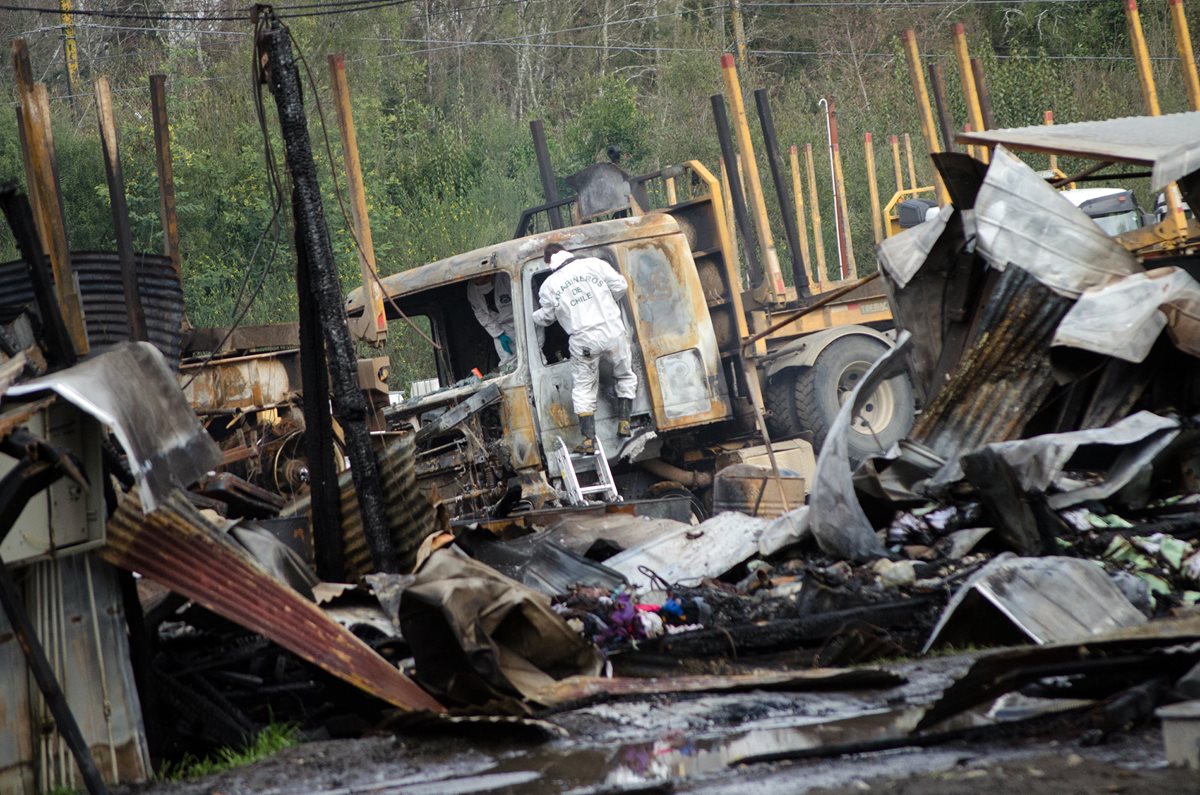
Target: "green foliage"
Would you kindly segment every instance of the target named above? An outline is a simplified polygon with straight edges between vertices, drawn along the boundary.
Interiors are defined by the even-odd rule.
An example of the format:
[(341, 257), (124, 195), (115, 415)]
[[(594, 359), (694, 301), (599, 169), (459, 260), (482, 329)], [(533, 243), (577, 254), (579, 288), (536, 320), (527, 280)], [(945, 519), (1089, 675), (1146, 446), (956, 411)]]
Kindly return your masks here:
[[(530, 119), (543, 119), (562, 193), (567, 175), (595, 161), (609, 145), (623, 150), (622, 166), (634, 174), (695, 158), (720, 174), (709, 96), (724, 91), (717, 55), (733, 48), (728, 11), (699, 0), (675, 0), (646, 15), (641, 4), (614, 3), (407, 4), (349, 14), (287, 20), (317, 84), (301, 69), (310, 130), (336, 262), (347, 291), (359, 282), (356, 248), (333, 186), (346, 184), (325, 62), (327, 53), (345, 53), (377, 260), (384, 275), (507, 239), (524, 209), (544, 201), (528, 129)], [(247, 324), (296, 320), (296, 298), (288, 195), (275, 229), (265, 150), (268, 141), (281, 170), (283, 156), (273, 98), (251, 79), (249, 38), (239, 23), (194, 25), (213, 34), (188, 34), (190, 22), (157, 33), (148, 25), (81, 27), (77, 32), (83, 75), (73, 109), (67, 101), (58, 30), (31, 11), (0, 15), (0, 38), (27, 36), (35, 74), (49, 83), (60, 182), (73, 249), (112, 249), (113, 232), (89, 82), (102, 72), (112, 79), (135, 246), (152, 252), (163, 245), (145, 76), (154, 71), (166, 74), (188, 320), (195, 326), (228, 325), (253, 294)], [(822, 96), (836, 97), (852, 239), (860, 274), (874, 270), (873, 242), (862, 134), (873, 133), (880, 201), (886, 204), (894, 189), (888, 135), (911, 133), (919, 184), (933, 180), (898, 35), (906, 26), (915, 29), (927, 62), (942, 64), (948, 108), (956, 128), (966, 120), (945, 8), (893, 2), (875, 7), (745, 7), (745, 21), (752, 57), (740, 76), (780, 259), (790, 282), (787, 247), (750, 92), (768, 89), (781, 146), (812, 144), (823, 229), (808, 236), (823, 248), (831, 272), (838, 261)], [(951, 12), (967, 26), (972, 53), (983, 61), (997, 126), (1036, 124), (1049, 108), (1060, 122), (1138, 114), (1143, 108), (1120, 3), (1047, 3), (964, 3)], [(1164, 113), (1183, 109), (1185, 101), (1174, 53), (1166, 4), (1141, 4)], [(433, 373), (428, 344), (402, 322), (393, 322), (388, 347), (396, 386)], [(0, 180), (24, 177), (12, 109), (0, 113)], [(204, 7), (215, 14), (243, 12), (234, 0), (215, 0)], [(255, 111), (255, 91), (263, 93), (266, 142)], [(16, 256), (9, 235), (0, 235), (0, 259)], [(1187, 6), (1193, 32), (1200, 26), (1200, 3)], [(0, 84), (11, 90), (11, 63), (2, 61)], [(480, 41), (480, 46), (451, 47), (453, 41)]]
[(639, 107), (636, 87), (613, 75), (603, 75), (587, 81), (581, 87), (581, 96), (588, 98), (582, 106), (579, 113), (566, 127), (567, 153), (574, 170), (603, 159), (605, 148), (615, 146), (621, 150), (623, 165), (628, 169), (640, 163), (646, 155), (649, 137), (648, 120)]
[(159, 780), (170, 781), (191, 780), (245, 766), (272, 756), (282, 750), (298, 745), (301, 741), (299, 730), (295, 726), (284, 724), (270, 724), (257, 735), (251, 744), (243, 748), (222, 747), (212, 755), (201, 759), (188, 755), (177, 762), (165, 765), (158, 773)]

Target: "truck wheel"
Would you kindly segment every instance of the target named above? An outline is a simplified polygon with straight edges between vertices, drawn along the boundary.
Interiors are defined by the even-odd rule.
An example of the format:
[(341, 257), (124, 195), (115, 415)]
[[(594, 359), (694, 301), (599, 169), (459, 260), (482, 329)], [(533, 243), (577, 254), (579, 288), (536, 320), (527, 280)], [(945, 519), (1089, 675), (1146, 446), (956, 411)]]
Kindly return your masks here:
[(766, 410), (766, 422), (772, 438), (785, 439), (794, 437), (800, 434), (803, 428), (796, 414), (794, 399), (796, 368), (788, 368), (769, 378), (765, 383), (763, 391), (764, 406)]
[[(834, 341), (817, 358), (813, 366), (796, 375), (793, 397), (795, 413), (801, 425), (812, 432), (814, 448), (819, 452), (842, 404), (871, 366), (888, 348), (883, 342), (866, 336), (847, 336)], [(848, 436), (848, 453), (853, 465), (869, 456), (882, 452), (907, 435), (913, 423), (915, 408), (912, 386), (906, 374), (888, 380), (881, 384), (852, 421)]]

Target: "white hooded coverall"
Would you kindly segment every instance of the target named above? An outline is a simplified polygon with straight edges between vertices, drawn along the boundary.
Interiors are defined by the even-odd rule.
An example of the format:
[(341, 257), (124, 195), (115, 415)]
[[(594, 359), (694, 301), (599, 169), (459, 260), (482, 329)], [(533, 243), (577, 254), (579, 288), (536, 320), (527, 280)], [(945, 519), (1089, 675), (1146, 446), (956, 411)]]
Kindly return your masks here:
[[(499, 275), (482, 283), (472, 280), (467, 287), (467, 298), (477, 320), (493, 339), (501, 366), (515, 355), (516, 338), (511, 295), (511, 287), (508, 279)], [(500, 340), (501, 334), (507, 334), (514, 348), (512, 353), (505, 351)], [(493, 294), (495, 312), (488, 305), (486, 297), (489, 293)]]
[(563, 250), (552, 255), (550, 264), (554, 270), (538, 290), (540, 307), (533, 315), (535, 323), (546, 327), (557, 321), (568, 334), (573, 378), (572, 397), (576, 414), (593, 414), (597, 407), (600, 357), (608, 359), (612, 365), (617, 397), (632, 399), (636, 396), (638, 380), (632, 369), (630, 347), (618, 302), (627, 290), (627, 280), (605, 261), (594, 257), (576, 257)]

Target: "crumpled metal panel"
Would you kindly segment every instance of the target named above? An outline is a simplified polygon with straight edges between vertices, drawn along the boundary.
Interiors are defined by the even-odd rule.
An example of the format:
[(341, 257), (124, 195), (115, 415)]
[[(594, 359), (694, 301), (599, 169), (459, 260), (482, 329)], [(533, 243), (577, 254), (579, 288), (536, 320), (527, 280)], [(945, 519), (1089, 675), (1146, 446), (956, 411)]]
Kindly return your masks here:
[(14, 397), (52, 391), (102, 423), (110, 426), (130, 460), (131, 469), (143, 491), (146, 508), (152, 511), (176, 484), (185, 487), (222, 462), (221, 451), (200, 424), (181, 392), (161, 353), (152, 344), (141, 342), (119, 344), (74, 366), (10, 387), (7, 394)]
[(1056, 556), (1023, 558), (1003, 552), (969, 578), (951, 599), (922, 651), (926, 652), (939, 643), (989, 642), (999, 627), (999, 622), (980, 620), (982, 614), (963, 605), (971, 598), (981, 598), (1025, 636), (1037, 644), (1077, 641), (1119, 629), (1141, 625), (1147, 621), (1112, 582), (1101, 568), (1090, 561)]
[[(386, 437), (385, 443), (376, 445), (380, 481), (386, 502), (385, 510), (388, 527), (400, 570), (407, 572), (415, 565), (419, 547), (426, 537), (437, 529), (437, 514), (433, 505), (418, 486), (415, 464), (415, 442), (412, 434)], [(349, 470), (338, 475), (345, 580), (354, 581), (375, 571), (363, 528), (357, 495)], [(311, 493), (287, 506), (283, 512), (283, 516), (303, 516), (311, 510)]]
[[(72, 252), (71, 263), (79, 284), (89, 341), (93, 348), (130, 340), (128, 315), (120, 273), (120, 265), (117, 252)], [(163, 353), (172, 368), (178, 368), (181, 352), (184, 299), (180, 278), (168, 257), (143, 253), (135, 255), (140, 296), (146, 319), (148, 340)], [(0, 303), (34, 305), (33, 290), (26, 263), (20, 260), (0, 264)]]
[(883, 381), (903, 373), (906, 357), (912, 343), (912, 334), (902, 330), (895, 346), (874, 363), (842, 405), (831, 426), (817, 462), (809, 503), (811, 509), (807, 524), (821, 549), (827, 553), (845, 559), (858, 561), (883, 555), (885, 551), (855, 494), (846, 436), (855, 415)]
[(113, 564), (137, 572), (227, 618), (275, 642), (352, 685), (399, 708), (443, 711), (443, 707), (376, 652), (291, 588), (265, 572), (250, 556), (223, 536), (177, 491), (155, 513), (145, 514), (135, 492), (125, 497), (107, 525), (108, 545), (99, 553)]
[[(1087, 501), (1107, 498), (1118, 491), (1172, 442), (1179, 434), (1180, 424), (1177, 419), (1160, 416), (1147, 411), (1140, 411), (1108, 427), (1041, 435), (1031, 438), (993, 443), (984, 448), (997, 455), (1013, 469), (1020, 487), (1026, 492), (1044, 492), (1053, 484), (1059, 492), (1048, 496), (1050, 508), (1061, 509)], [(1103, 476), (1094, 482), (1082, 482), (1063, 477), (1063, 470), (1076, 451), (1082, 446), (1104, 446), (1113, 448), (1113, 464)], [(1089, 468), (1099, 468), (1093, 461)]]
[(941, 208), (935, 218), (917, 226), (904, 230), (880, 243), (877, 250), (877, 259), (886, 276), (899, 288), (904, 288), (923, 266), (944, 231), (949, 220), (955, 211), (954, 205), (946, 205)]
[(1056, 191), (1028, 166), (1002, 147), (998, 147), (974, 204), (978, 250), (994, 269), (1003, 271), (1010, 263), (1019, 266), (1061, 295), (1075, 298), (1084, 290), (1141, 270), (1135, 257), (1100, 228), (1091, 218)]
[(1151, 116), (1142, 116), (1051, 125), (1032, 125), (1027, 127), (959, 133), (956, 137), (959, 142), (979, 144), (1001, 144), (1011, 148), (1144, 165), (1152, 167), (1152, 189), (1157, 190), (1169, 183), (1200, 169), (1200, 111)]
[(1187, 272), (1175, 267), (1163, 267), (1144, 273), (1134, 274), (1083, 294), (1059, 324), (1052, 344), (1086, 350), (1131, 362), (1143, 362), (1165, 327), (1178, 348), (1200, 358), (1200, 284)]

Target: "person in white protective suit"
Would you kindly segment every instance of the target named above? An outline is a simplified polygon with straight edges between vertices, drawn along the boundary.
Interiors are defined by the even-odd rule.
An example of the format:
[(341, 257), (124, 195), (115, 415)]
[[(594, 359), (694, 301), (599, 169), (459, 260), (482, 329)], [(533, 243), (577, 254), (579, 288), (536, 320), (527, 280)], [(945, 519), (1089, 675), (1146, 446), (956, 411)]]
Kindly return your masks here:
[(492, 338), (499, 358), (499, 365), (502, 366), (515, 356), (515, 331), (510, 284), (509, 279), (501, 274), (493, 276), (483, 276), (472, 280), (467, 286), (467, 298), (477, 320)]
[(576, 257), (557, 244), (550, 244), (544, 249), (543, 258), (554, 270), (538, 290), (540, 307), (532, 317), (539, 326), (549, 326), (557, 321), (568, 334), (573, 380), (572, 396), (583, 439), (575, 452), (586, 454), (595, 451), (595, 413), (597, 402), (600, 359), (610, 360), (616, 384), (619, 413), (618, 436), (629, 436), (632, 402), (636, 394), (638, 379), (632, 368), (630, 346), (618, 302), (627, 290), (627, 280), (605, 261), (594, 257)]

